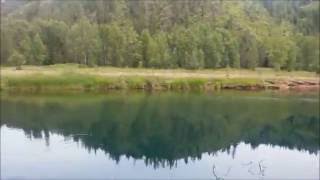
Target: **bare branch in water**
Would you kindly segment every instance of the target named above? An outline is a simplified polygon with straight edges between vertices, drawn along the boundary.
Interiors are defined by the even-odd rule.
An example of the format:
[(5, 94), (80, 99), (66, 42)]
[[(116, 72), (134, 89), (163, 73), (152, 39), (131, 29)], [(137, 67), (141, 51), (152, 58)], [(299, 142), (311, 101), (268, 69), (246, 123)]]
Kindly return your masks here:
[(259, 168), (260, 172), (259, 174), (263, 176), (265, 175), (264, 172), (265, 174), (265, 169), (266, 167), (260, 164), (265, 160), (260, 160), (258, 164), (259, 164)]
[(228, 169), (228, 170), (224, 176), (226, 177), (226, 175), (227, 177), (230, 172), (232, 167), (231, 165)]
[[(254, 176), (257, 176), (264, 177), (265, 175), (266, 166), (263, 165), (264, 160), (261, 160), (257, 162), (251, 161), (247, 163), (242, 163), (242, 166), (248, 166), (248, 173), (249, 173)], [(232, 166), (230, 166), (226, 172), (222, 177), (218, 175), (216, 171), (216, 167), (214, 163), (212, 171), (214, 176), (216, 180), (224, 180), (224, 178), (228, 176), (231, 170)]]
[(214, 175), (216, 180), (220, 180), (221, 178), (218, 177), (215, 171), (215, 165), (213, 165), (213, 175)]
[(265, 172), (266, 166), (265, 166), (261, 163), (265, 160), (261, 160), (258, 162), (257, 163), (258, 168), (259, 168), (257, 173), (253, 171), (254, 165), (255, 164), (251, 161), (248, 163), (242, 165), (244, 166), (250, 166), (248, 170), (248, 172), (252, 175), (254, 175), (265, 176)]
[[(215, 165), (213, 165), (213, 175), (214, 175), (216, 180), (224, 180), (224, 178), (223, 177), (219, 177), (217, 174), (215, 170)], [(228, 176), (231, 170), (232, 166), (230, 166), (224, 176), (224, 177)]]

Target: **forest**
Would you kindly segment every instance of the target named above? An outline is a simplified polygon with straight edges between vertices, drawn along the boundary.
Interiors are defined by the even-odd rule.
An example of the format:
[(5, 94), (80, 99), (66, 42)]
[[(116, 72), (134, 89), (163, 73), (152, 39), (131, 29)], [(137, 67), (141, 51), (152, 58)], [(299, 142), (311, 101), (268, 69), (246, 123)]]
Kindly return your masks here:
[(278, 70), (294, 70), (319, 71), (319, 5), (319, 1), (307, 0), (293, 0), (281, 1), (277, 0), (237, 1), (211, 0), (85, 0), (77, 1), (45, 0), (32, 1), (26, 0), (1, 0), (1, 65), (14, 65), (18, 67), (22, 65), (47, 65), (67, 63), (77, 63), (83, 66), (90, 66), (140, 67), (151, 68), (172, 69), (176, 68), (193, 69), (237, 68), (255, 69), (257, 67), (269, 67)]

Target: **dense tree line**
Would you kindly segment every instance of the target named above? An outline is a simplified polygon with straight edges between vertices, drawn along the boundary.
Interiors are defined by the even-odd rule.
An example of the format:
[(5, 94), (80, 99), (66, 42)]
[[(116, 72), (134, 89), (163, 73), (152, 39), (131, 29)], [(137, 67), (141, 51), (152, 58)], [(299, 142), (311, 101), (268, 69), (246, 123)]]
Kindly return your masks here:
[[(157, 0), (153, 1), (143, 0), (134, 1), (128, 0), (93, 0), (74, 1), (45, 0), (41, 1), (26, 1), (21, 5), (4, 12), (1, 17), (1, 63), (20, 66), (24, 64), (45, 65), (60, 63), (77, 63), (92, 66), (142, 67), (159, 68), (185, 68), (189, 69), (230, 67), (254, 69), (258, 67), (272, 67), (276, 69), (319, 71), (319, 2), (310, 0), (292, 1), (261, 0), (257, 1), (188, 0), (184, 1)], [(12, 2), (8, 0), (1, 4), (3, 9)]]

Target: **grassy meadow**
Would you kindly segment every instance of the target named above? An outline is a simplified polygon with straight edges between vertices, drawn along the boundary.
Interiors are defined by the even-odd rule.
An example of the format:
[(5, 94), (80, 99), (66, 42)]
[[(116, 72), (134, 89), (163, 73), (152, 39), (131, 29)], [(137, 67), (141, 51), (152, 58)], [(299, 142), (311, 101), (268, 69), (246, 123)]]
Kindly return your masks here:
[(97, 67), (90, 68), (88, 67), (81, 67), (75, 64), (57, 64), (59, 65), (41, 66), (23, 66), (23, 70), (16, 70), (15, 67), (1, 67), (1, 90), (32, 91), (104, 91), (112, 89), (132, 89), (155, 90), (217, 90), (229, 85), (240, 86), (265, 86), (266, 81), (271, 80), (287, 81), (288, 80), (307, 80), (318, 81), (320, 76), (313, 72), (297, 71), (292, 72), (284, 71), (277, 71), (267, 68), (257, 68), (256, 71), (239, 69), (197, 70), (173, 69), (155, 69), (133, 68)]

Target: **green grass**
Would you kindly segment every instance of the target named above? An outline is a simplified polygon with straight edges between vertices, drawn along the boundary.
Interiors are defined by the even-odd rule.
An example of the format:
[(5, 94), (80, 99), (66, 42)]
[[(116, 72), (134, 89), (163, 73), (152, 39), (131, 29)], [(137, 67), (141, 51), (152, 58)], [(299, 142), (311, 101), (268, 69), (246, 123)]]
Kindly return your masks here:
[(300, 79), (317, 80), (320, 78), (315, 73), (307, 72), (276, 72), (271, 69), (259, 69), (255, 71), (245, 70), (226, 69), (212, 70), (186, 70), (182, 69), (166, 70), (144, 69), (122, 68), (107, 67), (87, 68), (72, 64), (61, 64), (49, 66), (24, 66), (22, 70), (18, 71), (13, 67), (1, 67), (1, 90), (31, 91), (105, 91), (115, 89), (132, 89), (155, 90), (215, 90), (235, 86), (243, 87), (244, 86), (264, 86), (264, 81), (271, 79)]

